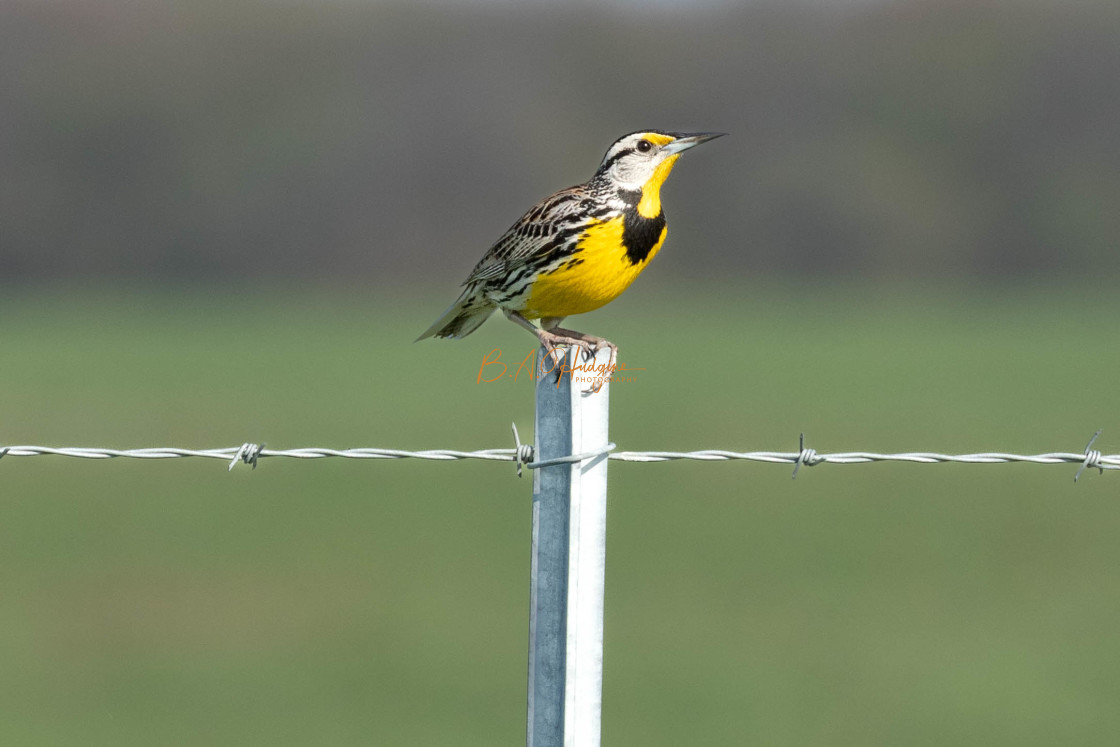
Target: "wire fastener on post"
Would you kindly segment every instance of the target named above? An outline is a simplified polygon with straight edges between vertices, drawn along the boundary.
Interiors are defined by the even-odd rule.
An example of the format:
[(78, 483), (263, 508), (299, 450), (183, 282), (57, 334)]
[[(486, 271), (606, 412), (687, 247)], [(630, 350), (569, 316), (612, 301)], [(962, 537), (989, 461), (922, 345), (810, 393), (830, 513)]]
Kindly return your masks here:
[(522, 466), (531, 469), (537, 469), (542, 467), (582, 462), (607, 454), (616, 448), (616, 444), (608, 443), (598, 449), (574, 455), (570, 455), (537, 462), (533, 462), (534, 452), (532, 444), (522, 444), (520, 440), (518, 430), (515, 423), (511, 424), (515, 442), (515, 448), (512, 457), (516, 464), (518, 476), (522, 477)]
[(582, 462), (586, 460), (590, 460), (605, 454), (608, 454), (616, 448), (616, 444), (610, 442), (599, 448), (579, 454), (563, 456), (541, 461), (533, 462), (524, 465), (530, 469), (536, 469), (549, 466)]

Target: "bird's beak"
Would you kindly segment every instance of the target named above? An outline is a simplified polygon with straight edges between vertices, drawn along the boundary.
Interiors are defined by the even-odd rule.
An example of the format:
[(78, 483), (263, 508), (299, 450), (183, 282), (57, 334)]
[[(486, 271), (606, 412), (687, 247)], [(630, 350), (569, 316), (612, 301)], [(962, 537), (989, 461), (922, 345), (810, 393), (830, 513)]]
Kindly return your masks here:
[(727, 134), (720, 132), (705, 132), (701, 133), (670, 133), (675, 139), (670, 143), (662, 147), (662, 153), (675, 154), (682, 152), (697, 145)]

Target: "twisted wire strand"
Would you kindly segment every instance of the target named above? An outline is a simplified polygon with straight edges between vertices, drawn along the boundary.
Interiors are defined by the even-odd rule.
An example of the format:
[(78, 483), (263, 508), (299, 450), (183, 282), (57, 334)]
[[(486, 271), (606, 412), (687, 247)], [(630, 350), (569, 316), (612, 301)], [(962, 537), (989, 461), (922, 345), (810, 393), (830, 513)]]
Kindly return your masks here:
[(241, 446), (210, 449), (191, 449), (172, 447), (153, 447), (130, 449), (116, 449), (89, 447), (53, 447), (26, 445), (17, 445), (0, 448), (0, 456), (35, 456), (52, 455), (93, 459), (126, 458), (156, 459), (196, 457), (229, 460), (236, 457), (240, 462), (244, 453), (246, 461), (256, 458), (279, 457), (310, 459), (335, 457), (363, 459), (391, 459), (414, 458), (433, 460), (445, 460), (476, 459), (510, 461), (516, 449), (503, 448), (472, 451), (444, 450), (432, 450), (412, 451), (393, 449), (367, 448), (336, 449), (332, 448), (308, 447), (288, 449), (269, 449), (253, 444), (246, 444)]
[(190, 449), (171, 447), (155, 447), (128, 449), (18, 445), (0, 447), (0, 458), (50, 455), (90, 459), (131, 458), (143, 459), (206, 458), (226, 460), (231, 468), (240, 462), (255, 466), (259, 459), (270, 458), (318, 459), (327, 458), (372, 459), (417, 459), (437, 461), (476, 459), (495, 461), (511, 461), (531, 469), (592, 459), (604, 454), (613, 461), (648, 463), (685, 460), (716, 462), (740, 460), (790, 465), (797, 467), (830, 464), (848, 465), (879, 462), (993, 464), (1017, 462), (1039, 464), (1080, 464), (1078, 476), (1086, 469), (1120, 469), (1120, 454), (1104, 455), (1090, 448), (1083, 452), (1052, 452), (1030, 455), (1001, 452), (984, 452), (952, 455), (933, 452), (880, 453), (863, 451), (824, 453), (802, 447), (800, 451), (789, 452), (769, 451), (738, 452), (726, 450), (670, 451), (612, 451), (614, 443), (589, 452), (540, 462), (533, 462), (532, 446), (518, 442), (516, 448), (496, 448), (470, 451), (437, 449), (415, 451), (366, 447), (341, 449), (314, 447), (283, 449), (268, 449), (262, 444), (245, 443), (239, 446), (209, 449)]
[[(702, 450), (690, 452), (653, 451), (643, 452), (614, 452), (609, 455), (612, 460), (639, 462), (657, 462), (679, 460), (722, 461), (743, 460), (794, 465), (800, 463), (810, 466), (823, 463), (840, 464), (857, 464), (890, 461), (928, 464), (953, 462), (957, 463), (986, 464), (1021, 462), (1041, 464), (1082, 463), (1086, 461), (1086, 453), (1055, 452), (1033, 455), (1023, 455), (1000, 452), (989, 452), (954, 455), (929, 452), (881, 453), (871, 452), (845, 452), (826, 454), (819, 454), (812, 450), (800, 452), (735, 452), (720, 450)], [(1120, 455), (1100, 455), (1089, 466), (1095, 468), (1120, 469)]]

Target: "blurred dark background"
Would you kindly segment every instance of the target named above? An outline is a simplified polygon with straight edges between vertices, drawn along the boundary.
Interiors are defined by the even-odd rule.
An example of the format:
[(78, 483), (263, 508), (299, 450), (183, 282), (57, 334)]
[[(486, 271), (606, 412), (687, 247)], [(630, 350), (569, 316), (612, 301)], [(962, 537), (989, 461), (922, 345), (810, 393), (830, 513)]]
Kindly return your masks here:
[(1116, 273), (1111, 261), (1120, 237), (1120, 6), (1113, 2), (819, 2), (537, 5), (468, 3), (35, 1), (5, 0), (0, 7), (0, 267), (4, 280), (102, 277), (196, 279), (284, 276), (311, 279), (428, 283), (446, 292), (523, 209), (555, 189), (587, 179), (614, 137), (637, 128), (726, 130), (733, 136), (692, 155), (671, 183), (667, 208), (678, 235), (659, 263), (666, 276), (788, 275), (1027, 278), (1045, 273)]

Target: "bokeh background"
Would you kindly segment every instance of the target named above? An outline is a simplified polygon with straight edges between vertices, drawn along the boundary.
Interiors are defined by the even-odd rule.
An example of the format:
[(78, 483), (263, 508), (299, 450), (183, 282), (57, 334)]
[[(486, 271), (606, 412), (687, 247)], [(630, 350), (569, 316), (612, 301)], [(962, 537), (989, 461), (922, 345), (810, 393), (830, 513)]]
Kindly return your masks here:
[[(411, 342), (454, 298), (459, 282), (498, 234), (538, 198), (588, 177), (615, 136), (640, 128), (731, 132), (684, 157), (663, 192), (672, 229), (665, 250), (627, 295), (577, 324), (617, 342), (636, 379), (613, 386), (611, 436), (623, 449), (795, 450), (799, 431), (817, 451), (1079, 451), (1098, 427), (1102, 452), (1120, 452), (1117, 262), (1120, 224), (1120, 9), (1115, 2), (896, 0), (832, 2), (500, 2), (0, 0), (0, 443), (66, 446), (362, 446), (469, 449), (511, 446), (510, 421), (532, 433), (532, 384), (524, 379), (477, 383), (481, 358), (496, 348), (512, 363), (532, 350), (531, 337), (499, 318), (466, 340)], [(269, 460), (228, 473), (221, 461), (83, 461), (47, 457), (0, 459), (0, 741), (6, 744), (414, 744), (497, 745), (524, 739), (531, 482), (507, 464)], [(1117, 476), (1044, 466), (824, 466), (800, 471), (754, 463), (611, 464), (603, 742), (610, 744), (1113, 744), (1120, 674)]]

